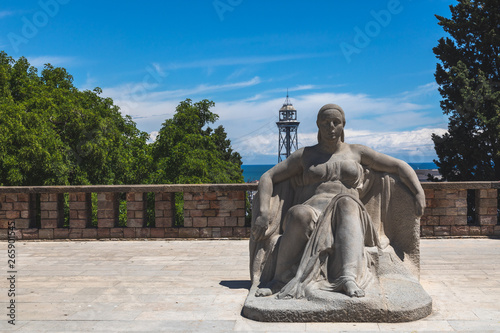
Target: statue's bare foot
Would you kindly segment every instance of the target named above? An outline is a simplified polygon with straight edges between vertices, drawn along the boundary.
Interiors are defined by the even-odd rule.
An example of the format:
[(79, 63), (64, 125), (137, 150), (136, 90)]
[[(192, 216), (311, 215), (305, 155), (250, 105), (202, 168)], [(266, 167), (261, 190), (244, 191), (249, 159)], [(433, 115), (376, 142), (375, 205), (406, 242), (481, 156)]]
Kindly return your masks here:
[(347, 295), (351, 297), (363, 297), (365, 296), (365, 292), (360, 288), (357, 285), (354, 281), (346, 281), (344, 285), (344, 290)]
[(271, 296), (273, 294), (271, 289), (269, 288), (258, 288), (255, 294), (256, 297), (262, 297)]
[(273, 295), (280, 291), (284, 284), (280, 282), (277, 280), (273, 280), (271, 281), (265, 285), (265, 287), (257, 289), (256, 293), (255, 294), (256, 297), (264, 297)]

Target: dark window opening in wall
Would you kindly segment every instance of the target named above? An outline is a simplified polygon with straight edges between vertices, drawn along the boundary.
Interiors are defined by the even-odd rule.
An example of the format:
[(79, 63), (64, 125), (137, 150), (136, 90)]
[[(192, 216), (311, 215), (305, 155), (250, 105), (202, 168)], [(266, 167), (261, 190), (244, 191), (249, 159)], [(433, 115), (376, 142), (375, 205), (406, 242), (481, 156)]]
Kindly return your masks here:
[(124, 193), (119, 193), (117, 194), (118, 200), (118, 227), (126, 227), (127, 225), (127, 218), (128, 220), (127, 211), (127, 202), (126, 197), (127, 193), (123, 192)]
[(69, 228), (70, 215), (69, 202), (69, 193), (64, 193), (63, 196), (63, 203), (62, 201), (63, 207), (63, 227), (65, 228)]
[(30, 226), (36, 228), (40, 229), (41, 227), (41, 215), (40, 196), (42, 196), (38, 193), (31, 193), (29, 202), (30, 208), (29, 206), (30, 212)]
[(145, 220), (147, 228), (148, 227), (155, 227), (155, 193), (151, 192), (147, 192), (149, 193), (146, 193), (146, 215)]
[(98, 224), (97, 214), (98, 208), (98, 206), (97, 201), (98, 203), (97, 195), (99, 194), (95, 193), (91, 193), (90, 206), (91, 207), (90, 210), (91, 211), (90, 216), (91, 226), (97, 228)]
[(497, 225), (500, 225), (500, 189), (497, 189)]
[(477, 224), (476, 217), (476, 190), (472, 190), (470, 189), (468, 190), (467, 191), (467, 224), (470, 225), (475, 225)]
[(179, 227), (183, 227), (184, 225), (184, 193), (182, 192), (176, 192), (175, 195), (175, 203), (174, 222), (174, 226)]

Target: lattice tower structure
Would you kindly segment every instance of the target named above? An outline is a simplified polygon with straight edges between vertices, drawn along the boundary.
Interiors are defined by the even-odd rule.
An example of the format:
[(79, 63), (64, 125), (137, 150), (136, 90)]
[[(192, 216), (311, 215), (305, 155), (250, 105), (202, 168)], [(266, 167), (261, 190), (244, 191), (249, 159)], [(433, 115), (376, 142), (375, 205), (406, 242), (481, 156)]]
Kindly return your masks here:
[(288, 93), (286, 99), (283, 105), (279, 111), (279, 121), (275, 123), (278, 125), (279, 133), (278, 158), (278, 163), (289, 157), (292, 152), (298, 149), (298, 137), (297, 135), (298, 127), (300, 123), (297, 119), (297, 111), (290, 102)]

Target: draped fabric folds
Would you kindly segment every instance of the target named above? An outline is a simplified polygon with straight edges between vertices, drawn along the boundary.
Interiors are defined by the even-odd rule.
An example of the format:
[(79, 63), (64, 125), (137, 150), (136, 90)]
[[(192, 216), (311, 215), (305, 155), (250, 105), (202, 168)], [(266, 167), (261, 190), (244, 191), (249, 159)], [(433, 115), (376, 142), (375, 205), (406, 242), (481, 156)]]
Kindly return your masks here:
[[(305, 248), (294, 278), (287, 283), (278, 294), (278, 298), (304, 298), (309, 287), (332, 291), (339, 291), (347, 279), (353, 279), (360, 288), (364, 289), (372, 278), (373, 263), (366, 249), (376, 247), (379, 251), (393, 243), (391, 237), (395, 236), (401, 237), (398, 227), (393, 227), (400, 221), (393, 221), (390, 203), (396, 202), (400, 199), (391, 195), (394, 190), (395, 181), (393, 176), (372, 172), (365, 170), (364, 185), (358, 189), (360, 198), (348, 193), (341, 193), (335, 196), (318, 218), (315, 228)], [(294, 180), (275, 185), (270, 205), (272, 213), (272, 219), (264, 239), (258, 241), (250, 238), (250, 270), (253, 285), (263, 285), (273, 279), (284, 216), (288, 209), (294, 205), (303, 203), (297, 201), (296, 193), (300, 191), (300, 186), (294, 186)], [(365, 248), (361, 257), (362, 262), (362, 270), (357, 272), (356, 276), (336, 276), (331, 266), (335, 256), (335, 249), (336, 227), (339, 223), (337, 205), (345, 197), (357, 203)], [(418, 256), (418, 244), (416, 248), (400, 248), (395, 251), (402, 254), (402, 261)], [(415, 229), (402, 231), (408, 234), (403, 236), (409, 239), (415, 235)], [(405, 196), (405, 190), (401, 191), (402, 184), (396, 182), (399, 196)], [(258, 192), (254, 199), (254, 207), (253, 212), (258, 212)], [(258, 217), (254, 214), (252, 222)]]
[[(334, 246), (336, 235), (336, 227), (339, 222), (337, 211), (337, 206), (339, 201), (344, 198), (349, 198), (358, 204), (362, 233), (364, 236), (365, 246), (371, 247), (380, 245), (377, 233), (375, 230), (371, 219), (360, 200), (352, 195), (348, 194), (337, 194), (330, 202), (319, 218), (316, 226), (305, 249), (295, 276), (292, 280), (288, 282), (278, 295), (278, 298), (303, 298), (305, 295), (305, 289), (313, 283), (327, 279), (328, 275), (328, 259), (335, 254)], [(360, 288), (365, 288), (371, 277), (367, 263), (368, 259), (367, 253), (363, 253), (361, 260), (365, 261), (360, 265), (362, 269), (357, 276), (339, 276), (330, 282), (324, 281), (322, 289), (327, 289), (333, 291), (338, 291), (343, 285), (346, 280), (353, 279)]]

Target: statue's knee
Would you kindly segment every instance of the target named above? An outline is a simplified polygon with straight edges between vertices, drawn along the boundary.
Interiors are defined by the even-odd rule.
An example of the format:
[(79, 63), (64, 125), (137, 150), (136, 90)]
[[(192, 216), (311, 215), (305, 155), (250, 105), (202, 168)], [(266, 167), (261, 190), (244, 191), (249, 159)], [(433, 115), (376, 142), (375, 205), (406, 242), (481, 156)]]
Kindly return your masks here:
[(342, 215), (358, 215), (359, 209), (358, 203), (353, 199), (349, 197), (346, 196), (339, 199), (337, 203), (337, 208)]
[(302, 230), (311, 230), (313, 222), (313, 215), (310, 208), (306, 206), (302, 205), (296, 205), (289, 209), (287, 216), (285, 228), (292, 226), (294, 228), (298, 228)]

